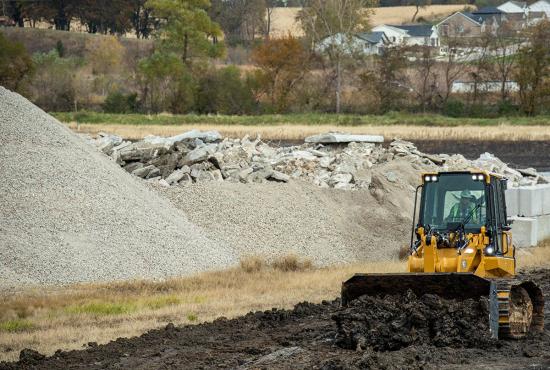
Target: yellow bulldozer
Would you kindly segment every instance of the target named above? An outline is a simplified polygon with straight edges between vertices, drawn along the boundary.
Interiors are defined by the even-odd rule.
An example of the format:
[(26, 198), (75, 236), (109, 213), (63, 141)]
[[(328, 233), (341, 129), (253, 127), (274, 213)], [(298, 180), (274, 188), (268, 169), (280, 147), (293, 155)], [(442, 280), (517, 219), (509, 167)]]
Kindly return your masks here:
[[(489, 301), (489, 325), (492, 338), (505, 338), (520, 339), (531, 333), (542, 332), (544, 324), (544, 298), (541, 290), (534, 282), (517, 280), (515, 248), (512, 241), (511, 222), (507, 217), (505, 197), (506, 179), (498, 175), (484, 171), (467, 171), (463, 172), (443, 172), (422, 174), (422, 184), (416, 189), (412, 231), (407, 269), (408, 273), (390, 274), (356, 274), (342, 284), (342, 304), (346, 305), (351, 301), (363, 295), (400, 295), (410, 289), (417, 295), (436, 294), (446, 299), (464, 300), (472, 298), (487, 297)], [(417, 209), (417, 200), (420, 191), (420, 203)]]

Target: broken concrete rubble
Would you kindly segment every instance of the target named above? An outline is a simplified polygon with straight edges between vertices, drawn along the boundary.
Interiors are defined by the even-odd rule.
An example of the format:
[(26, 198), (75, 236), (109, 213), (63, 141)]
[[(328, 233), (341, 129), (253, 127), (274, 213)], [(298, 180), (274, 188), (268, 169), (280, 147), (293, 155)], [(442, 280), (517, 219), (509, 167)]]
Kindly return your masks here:
[[(248, 136), (241, 139), (222, 138), (214, 131), (203, 133), (196, 130), (169, 138), (149, 137), (139, 142), (132, 143), (112, 135), (102, 134), (92, 141), (99, 150), (108, 155), (127, 171), (139, 177), (157, 182), (162, 179), (170, 186), (206, 181), (226, 181), (247, 183), (272, 181), (287, 182), (296, 179), (310, 182), (320, 187), (330, 187), (349, 190), (363, 188), (376, 188), (372, 178), (372, 171), (375, 166), (398, 159), (407, 161), (418, 171), (441, 171), (481, 169), (502, 174), (508, 178), (510, 187), (540, 184), (548, 181), (533, 169), (514, 170), (489, 153), (482, 154), (478, 159), (471, 161), (458, 154), (428, 154), (420, 152), (413, 143), (399, 139), (391, 141), (387, 147), (370, 141), (359, 142), (364, 135), (349, 135), (332, 133), (308, 138), (303, 145), (280, 147), (262, 142), (259, 137), (252, 141)], [(399, 174), (391, 171), (384, 174), (385, 181), (399, 183)], [(384, 194), (378, 194), (381, 202)], [(347, 143), (351, 138), (357, 141)]]
[(379, 143), (384, 143), (384, 137), (379, 135), (357, 135), (341, 133), (325, 133), (327, 134), (322, 134), (306, 137), (305, 140), (306, 143), (320, 143), (324, 144), (331, 143), (347, 143), (356, 142)]

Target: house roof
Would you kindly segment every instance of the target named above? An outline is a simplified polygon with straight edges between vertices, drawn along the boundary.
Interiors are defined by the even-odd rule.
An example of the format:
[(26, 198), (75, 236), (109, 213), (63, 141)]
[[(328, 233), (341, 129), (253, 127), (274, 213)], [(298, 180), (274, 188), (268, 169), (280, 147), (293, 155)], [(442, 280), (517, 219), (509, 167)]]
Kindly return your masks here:
[(476, 10), (478, 11), (473, 11), (472, 14), (498, 14), (503, 13), (501, 10), (495, 7), (483, 7), (483, 8)]
[(476, 20), (474, 16), (470, 13), (464, 12), (456, 12), (451, 15), (447, 17), (437, 24), (436, 27), (438, 27), (445, 22), (451, 18), (456, 17), (454, 16), (459, 16), (463, 17), (479, 26), (481, 25), (482, 21), (480, 21)]
[(427, 37), (431, 36), (433, 26), (430, 24), (415, 24), (413, 25), (392, 25), (392, 27), (398, 28), (407, 31), (408, 34), (413, 37)]
[(358, 37), (370, 43), (375, 44), (379, 43), (380, 41), (384, 41), (384, 38), (386, 38), (386, 36), (384, 32), (380, 31), (376, 31), (374, 32), (365, 32), (357, 34), (357, 38)]
[(484, 22), (488, 19), (498, 17), (500, 16), (500, 13), (472, 13), (465, 12), (461, 14), (463, 14), (467, 17), (479, 24), (485, 23)]

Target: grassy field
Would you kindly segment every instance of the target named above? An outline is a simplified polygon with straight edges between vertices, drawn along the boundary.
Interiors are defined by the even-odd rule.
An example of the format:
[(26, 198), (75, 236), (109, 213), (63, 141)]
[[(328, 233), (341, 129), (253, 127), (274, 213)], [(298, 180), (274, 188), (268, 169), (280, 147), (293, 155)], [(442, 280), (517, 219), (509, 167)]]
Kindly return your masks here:
[(380, 134), (389, 139), (396, 137), (413, 140), (419, 139), (464, 140), (550, 140), (550, 116), (496, 118), (492, 119), (454, 118), (431, 114), (420, 115), (393, 113), (380, 116), (368, 115), (304, 114), (245, 116), (203, 115), (176, 115), (110, 114), (87, 112), (78, 113), (53, 113), (53, 115), (76, 131), (93, 134), (104, 131), (131, 139), (140, 139), (148, 135), (171, 136), (191, 129), (210, 130), (218, 130), (223, 136), (238, 137), (259, 135), (266, 140), (302, 140), (307, 136), (330, 131), (337, 131), (362, 134)]
[[(301, 8), (291, 7), (289, 8), (275, 8), (272, 17), (272, 35), (277, 36), (287, 35), (289, 32), (296, 36), (304, 35), (298, 22), (296, 22), (296, 16)], [(397, 7), (378, 7), (373, 9), (373, 13), (369, 20), (372, 26), (384, 24), (398, 24), (409, 23), (415, 11), (415, 6), (399, 6)], [(472, 7), (466, 4), (450, 4), (446, 5), (431, 5), (423, 7), (420, 9), (417, 17), (430, 21), (440, 19), (457, 11), (461, 11), (466, 7)]]
[[(203, 273), (192, 277), (176, 278), (158, 282), (146, 281), (117, 282), (102, 284), (85, 284), (49, 289), (29, 289), (15, 293), (9, 292), (0, 295), (0, 360), (16, 360), (22, 348), (34, 348), (42, 353), (51, 354), (57, 349), (77, 349), (85, 347), (88, 342), (105, 343), (116, 338), (138, 335), (152, 328), (162, 327), (170, 322), (177, 324), (191, 324), (209, 321), (221, 316), (232, 318), (252, 311), (269, 309), (273, 307), (288, 308), (301, 301), (317, 302), (333, 299), (339, 295), (341, 282), (357, 272), (402, 272), (405, 268), (405, 262), (361, 263), (319, 268), (294, 256), (287, 256), (268, 265), (259, 257), (248, 257), (243, 259), (240, 266), (224, 271)], [(536, 248), (518, 251), (518, 267), (550, 266), (550, 241)]]

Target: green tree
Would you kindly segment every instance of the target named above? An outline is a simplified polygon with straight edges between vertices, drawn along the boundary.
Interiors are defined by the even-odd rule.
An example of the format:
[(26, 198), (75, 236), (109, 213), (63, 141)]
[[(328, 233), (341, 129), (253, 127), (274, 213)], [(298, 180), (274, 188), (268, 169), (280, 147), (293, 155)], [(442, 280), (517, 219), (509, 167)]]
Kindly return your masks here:
[(185, 113), (191, 110), (194, 105), (194, 99), (196, 88), (195, 81), (190, 73), (187, 65), (183, 63), (180, 57), (174, 53), (156, 51), (150, 57), (142, 59), (138, 65), (138, 79), (141, 89), (141, 97), (142, 105), (149, 111), (156, 112), (169, 111), (175, 113)]
[[(369, 26), (368, 21), (374, 1), (370, 0), (309, 0), (306, 5), (298, 14), (297, 19), (305, 33), (306, 39), (310, 42), (312, 49), (316, 49), (327, 56), (335, 75), (336, 85), (335, 83), (336, 113), (340, 113), (343, 68), (350, 63), (346, 63), (346, 59), (352, 63), (353, 59), (350, 52), (353, 48), (353, 42), (355, 34), (368, 30)], [(316, 47), (323, 42), (322, 48)]]
[(29, 76), (33, 73), (34, 69), (33, 63), (24, 46), (21, 43), (8, 41), (0, 31), (0, 85), (14, 91), (19, 91), (25, 78)]
[(179, 53), (184, 63), (189, 63), (192, 58), (205, 56), (212, 57), (216, 57), (222, 55), (224, 51), (223, 44), (215, 41), (222, 35), (219, 25), (211, 20), (207, 12), (210, 5), (209, 0), (148, 0), (146, 6), (152, 9), (153, 16), (160, 18), (160, 28), (157, 35), (161, 41), (162, 46), (171, 51)]

